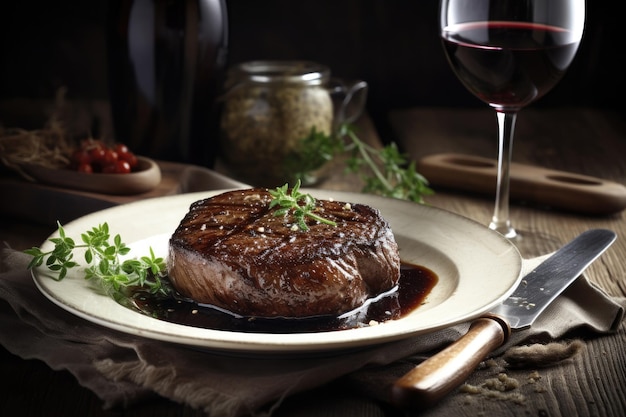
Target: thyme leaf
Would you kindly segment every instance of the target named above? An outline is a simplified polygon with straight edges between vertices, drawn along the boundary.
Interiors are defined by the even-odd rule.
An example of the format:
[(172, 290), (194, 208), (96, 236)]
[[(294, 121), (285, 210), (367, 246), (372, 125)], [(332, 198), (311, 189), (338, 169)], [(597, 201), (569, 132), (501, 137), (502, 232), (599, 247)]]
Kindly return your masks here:
[(303, 231), (308, 231), (309, 227), (306, 223), (306, 216), (322, 223), (329, 225), (336, 226), (336, 222), (324, 218), (315, 213), (316, 205), (316, 199), (309, 194), (300, 192), (301, 181), (297, 179), (297, 182), (290, 193), (288, 183), (273, 190), (267, 190), (273, 198), (270, 202), (269, 209), (277, 208), (274, 212), (274, 216), (285, 216), (292, 215), (299, 229)]
[(345, 151), (351, 152), (347, 162), (346, 170), (359, 176), (365, 184), (362, 190), (365, 193), (371, 193), (393, 198), (409, 200), (421, 204), (425, 203), (424, 196), (435, 193), (429, 186), (428, 180), (422, 175), (417, 172), (414, 160), (410, 162), (408, 156), (400, 152), (396, 144), (392, 142), (381, 149), (375, 148), (360, 140), (352, 128), (346, 126), (342, 133), (350, 139)]
[(401, 153), (396, 144), (392, 142), (382, 148), (376, 148), (367, 144), (360, 139), (351, 125), (343, 124), (337, 130), (335, 134), (327, 135), (312, 129), (309, 135), (302, 140), (298, 152), (288, 156), (287, 163), (295, 177), (307, 179), (311, 173), (340, 154), (347, 154), (346, 167), (346, 172), (357, 175), (364, 183), (362, 192), (376, 194), (388, 197), (408, 200), (424, 204), (424, 196), (430, 195), (434, 193), (425, 177), (417, 172), (415, 162), (409, 160), (408, 155)]
[(69, 270), (80, 265), (74, 260), (75, 250), (79, 248), (85, 248), (84, 259), (86, 265), (84, 272), (85, 279), (94, 281), (109, 295), (118, 301), (128, 296), (129, 290), (136, 288), (141, 288), (153, 294), (159, 294), (166, 295), (169, 290), (160, 279), (165, 275), (166, 265), (164, 259), (160, 257), (156, 257), (151, 247), (149, 255), (134, 259), (121, 259), (132, 250), (123, 242), (120, 235), (114, 235), (112, 243), (108, 223), (103, 223), (80, 235), (82, 243), (78, 244), (72, 238), (67, 236), (63, 227), (57, 221), (59, 237), (48, 239), (55, 245), (52, 250), (45, 252), (38, 247), (34, 247), (23, 251), (33, 257), (27, 268), (30, 269), (44, 265), (57, 275), (52, 277), (59, 281), (65, 278)]
[(345, 151), (343, 142), (339, 136), (327, 134), (318, 130), (313, 126), (306, 137), (302, 138), (299, 144), (298, 149), (291, 152), (286, 156), (284, 164), (284, 170), (289, 177), (298, 178), (302, 179), (306, 183), (311, 182), (312, 173), (333, 159), (336, 155)]

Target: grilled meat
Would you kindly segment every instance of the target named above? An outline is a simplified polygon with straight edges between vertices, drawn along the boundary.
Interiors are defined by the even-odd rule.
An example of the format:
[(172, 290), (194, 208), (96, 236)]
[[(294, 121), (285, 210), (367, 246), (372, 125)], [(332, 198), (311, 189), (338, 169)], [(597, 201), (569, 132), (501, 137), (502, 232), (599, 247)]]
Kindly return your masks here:
[(358, 307), (368, 299), (396, 287), (400, 273), (400, 263), (398, 248), (389, 225), (376, 209), (365, 205), (323, 200), (317, 200), (316, 213), (337, 223), (335, 227), (308, 220), (309, 231), (303, 231), (294, 226), (292, 216), (275, 216), (275, 210), (268, 207), (272, 198), (266, 189), (247, 189), (225, 193), (193, 203), (170, 239), (168, 270), (172, 283), (179, 292), (199, 303), (212, 305), (242, 316), (298, 318), (325, 315), (338, 315)]

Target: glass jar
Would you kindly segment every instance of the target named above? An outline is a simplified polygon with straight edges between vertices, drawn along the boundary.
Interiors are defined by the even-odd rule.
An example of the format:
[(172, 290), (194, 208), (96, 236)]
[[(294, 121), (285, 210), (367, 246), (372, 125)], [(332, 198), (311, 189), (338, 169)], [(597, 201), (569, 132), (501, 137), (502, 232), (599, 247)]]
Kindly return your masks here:
[[(367, 85), (362, 81), (346, 86), (338, 80), (331, 80), (329, 67), (307, 61), (251, 61), (233, 67), (228, 72), (220, 122), (222, 159), (230, 175), (251, 185), (275, 188), (289, 182), (293, 184), (301, 173), (289, 162), (301, 149), (303, 140), (314, 132), (329, 136), (339, 123), (350, 121), (344, 116), (349, 103), (353, 109), (356, 101), (358, 109), (352, 112), (351, 119), (356, 119), (364, 106)], [(311, 173), (300, 178), (305, 185), (310, 185), (318, 179), (317, 175)], [(358, 95), (360, 100), (352, 99)]]

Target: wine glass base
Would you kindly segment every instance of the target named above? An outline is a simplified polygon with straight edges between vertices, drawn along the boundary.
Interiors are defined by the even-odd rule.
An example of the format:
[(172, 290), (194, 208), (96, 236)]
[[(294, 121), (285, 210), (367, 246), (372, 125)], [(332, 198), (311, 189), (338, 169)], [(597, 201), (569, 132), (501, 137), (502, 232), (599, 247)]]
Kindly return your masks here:
[(510, 221), (499, 222), (494, 220), (489, 224), (489, 228), (501, 234), (512, 242), (521, 254), (523, 258), (528, 259), (544, 255), (552, 252), (556, 250), (561, 246), (561, 242), (554, 236), (536, 231), (517, 230), (511, 226)]
[(518, 234), (516, 230), (511, 226), (510, 221), (500, 222), (493, 221), (489, 224), (489, 228), (501, 234), (505, 237), (509, 239), (514, 239)]

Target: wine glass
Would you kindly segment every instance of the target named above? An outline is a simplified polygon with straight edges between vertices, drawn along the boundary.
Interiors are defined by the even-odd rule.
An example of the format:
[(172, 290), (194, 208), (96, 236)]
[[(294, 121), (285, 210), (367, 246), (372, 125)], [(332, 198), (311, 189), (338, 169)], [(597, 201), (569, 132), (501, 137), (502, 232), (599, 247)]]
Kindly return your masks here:
[(528, 236), (517, 231), (511, 224), (509, 216), (509, 173), (512, 154), (515, 124), (518, 112), (544, 95), (558, 83), (574, 58), (582, 37), (585, 21), (585, 0), (440, 0), (440, 29), (443, 46), (448, 60), (455, 74), (468, 90), (496, 111), (498, 127), (498, 168), (495, 207), (489, 227), (514, 241), (524, 256), (519, 244)]

